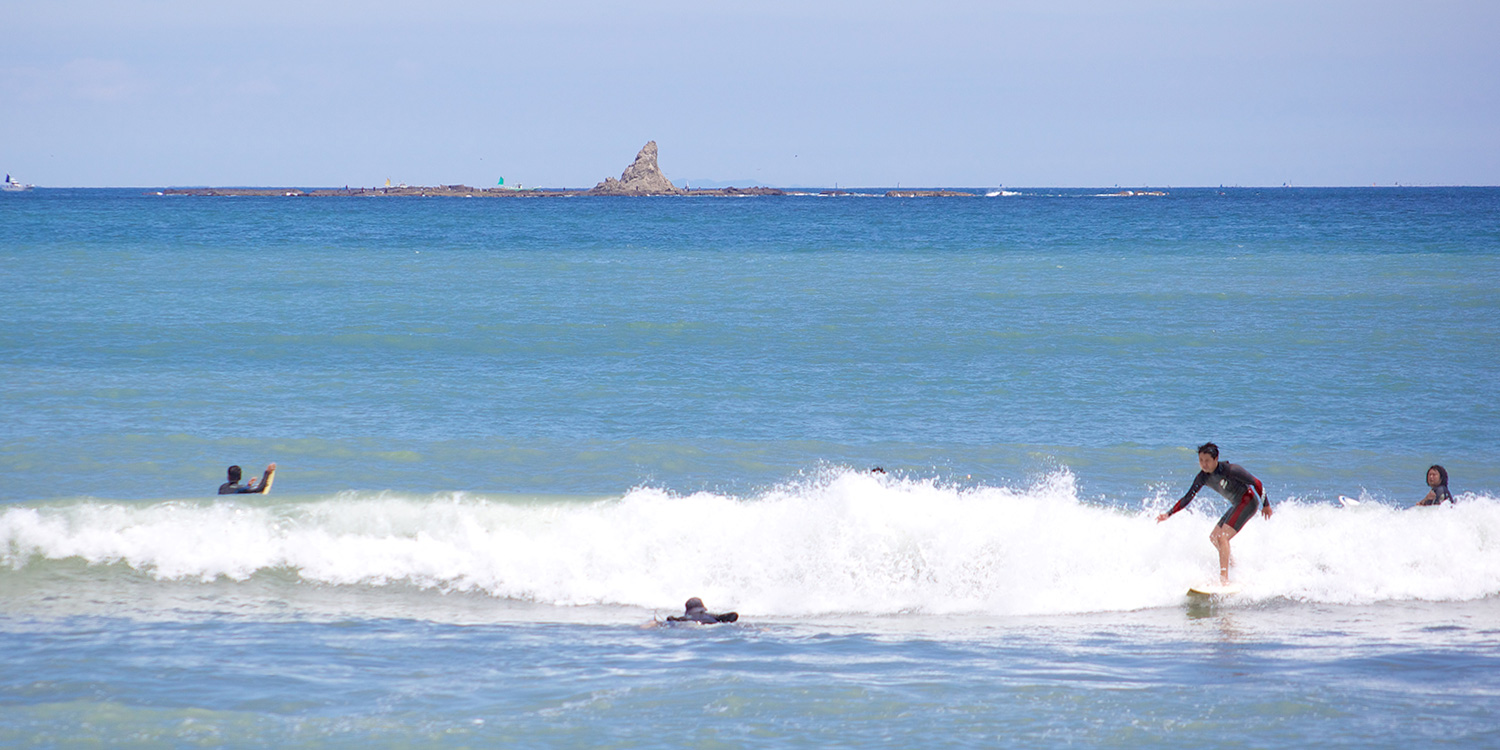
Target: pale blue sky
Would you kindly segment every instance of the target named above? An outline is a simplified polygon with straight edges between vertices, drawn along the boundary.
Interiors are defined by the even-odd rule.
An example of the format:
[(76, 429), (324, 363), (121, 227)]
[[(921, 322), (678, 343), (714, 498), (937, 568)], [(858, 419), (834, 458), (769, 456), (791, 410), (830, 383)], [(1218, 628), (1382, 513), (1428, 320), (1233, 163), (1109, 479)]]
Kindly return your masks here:
[(587, 187), (622, 170), (645, 141), (658, 140), (663, 170), (674, 180), (754, 180), (771, 185), (982, 186), (1500, 184), (1500, 2), (1258, 1), (890, 2), (620, 2), (570, 1), (402, 3), (0, 0), (0, 170), (43, 186), (284, 185), (491, 184)]

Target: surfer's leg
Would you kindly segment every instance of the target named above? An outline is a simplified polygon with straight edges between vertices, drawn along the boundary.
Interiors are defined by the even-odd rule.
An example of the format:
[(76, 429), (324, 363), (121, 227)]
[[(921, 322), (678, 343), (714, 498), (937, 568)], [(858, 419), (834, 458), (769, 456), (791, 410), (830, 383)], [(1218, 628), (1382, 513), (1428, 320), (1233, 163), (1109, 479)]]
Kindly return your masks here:
[(1229, 583), (1228, 573), (1232, 562), (1230, 547), (1230, 541), (1243, 527), (1254, 514), (1258, 504), (1253, 493), (1247, 490), (1239, 502), (1223, 515), (1211, 533), (1210, 540), (1219, 553), (1221, 583)]
[(1221, 524), (1216, 526), (1210, 535), (1211, 544), (1215, 547), (1218, 552), (1220, 571), (1220, 583), (1229, 584), (1229, 571), (1231, 564), (1231, 549), (1230, 540), (1239, 532), (1234, 527), (1226, 524)]

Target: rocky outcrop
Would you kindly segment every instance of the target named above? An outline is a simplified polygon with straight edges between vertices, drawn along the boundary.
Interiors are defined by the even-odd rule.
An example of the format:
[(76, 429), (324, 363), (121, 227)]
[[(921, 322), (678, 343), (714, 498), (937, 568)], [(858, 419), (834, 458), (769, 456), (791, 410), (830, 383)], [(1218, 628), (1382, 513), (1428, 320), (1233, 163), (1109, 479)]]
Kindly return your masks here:
[(913, 197), (976, 197), (976, 194), (971, 192), (947, 190), (893, 190), (886, 193), (886, 197), (906, 198)]
[(787, 193), (779, 188), (757, 187), (738, 188), (732, 186), (723, 188), (696, 190), (687, 190), (684, 194), (698, 196), (733, 197), (738, 196), (783, 196)]
[(664, 175), (659, 168), (657, 159), (658, 153), (656, 141), (649, 141), (640, 151), (631, 165), (625, 169), (619, 180), (607, 178), (587, 193), (594, 195), (616, 195), (637, 196), (660, 195), (682, 195), (685, 191), (674, 186)]
[(299, 188), (197, 188), (191, 189), (175, 188), (158, 191), (158, 195), (181, 195), (223, 197), (304, 197), (311, 194)]

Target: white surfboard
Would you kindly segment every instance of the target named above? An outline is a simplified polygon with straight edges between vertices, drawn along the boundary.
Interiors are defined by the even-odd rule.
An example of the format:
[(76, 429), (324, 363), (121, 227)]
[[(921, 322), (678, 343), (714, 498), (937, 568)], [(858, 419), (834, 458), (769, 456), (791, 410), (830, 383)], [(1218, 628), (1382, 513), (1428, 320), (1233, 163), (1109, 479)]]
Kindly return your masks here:
[(1238, 584), (1231, 583), (1229, 584), (1205, 584), (1189, 588), (1188, 594), (1194, 596), (1220, 596), (1234, 594), (1240, 592), (1241, 588)]
[(1354, 507), (1361, 504), (1359, 500), (1341, 495), (1337, 498), (1343, 507)]

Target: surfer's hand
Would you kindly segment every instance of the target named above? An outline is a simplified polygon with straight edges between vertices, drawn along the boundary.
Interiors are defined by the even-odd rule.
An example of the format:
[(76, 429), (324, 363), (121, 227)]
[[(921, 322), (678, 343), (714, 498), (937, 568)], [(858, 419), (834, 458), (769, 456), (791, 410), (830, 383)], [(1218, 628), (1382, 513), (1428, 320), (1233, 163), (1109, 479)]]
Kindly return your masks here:
[(1264, 517), (1268, 519), (1272, 517), (1273, 511), (1270, 505), (1264, 505), (1262, 508), (1262, 513)]
[(1164, 521), (1170, 516), (1166, 513), (1161, 513), (1163, 514), (1159, 514), (1156, 520), (1159, 524)]
[(276, 469), (276, 463), (272, 462), (266, 466), (266, 471), (274, 472)]

